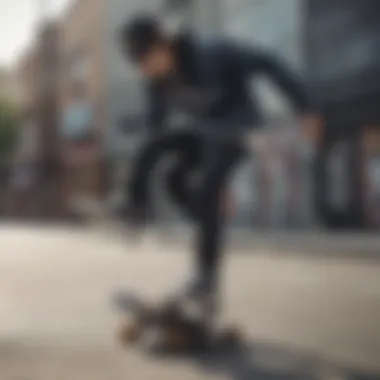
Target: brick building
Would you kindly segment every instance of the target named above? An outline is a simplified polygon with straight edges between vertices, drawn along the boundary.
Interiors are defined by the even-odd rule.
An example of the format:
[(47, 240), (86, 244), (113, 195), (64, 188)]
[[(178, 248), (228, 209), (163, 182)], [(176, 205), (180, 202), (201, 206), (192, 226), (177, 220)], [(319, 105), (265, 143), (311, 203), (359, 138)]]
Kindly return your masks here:
[(37, 102), (38, 90), (37, 72), (38, 68), (38, 56), (36, 48), (34, 46), (22, 55), (14, 71), (18, 89), (18, 103), (20, 111), (22, 115), (23, 124), (20, 139), (20, 145), (16, 152), (17, 160), (26, 161), (36, 161), (38, 150), (37, 146), (38, 134), (36, 123)]
[[(122, 57), (117, 42), (117, 28), (127, 15), (142, 9), (150, 9), (158, 11), (162, 5), (162, 0), (130, 1), (118, 0), (109, 1), (101, 0), (75, 0), (62, 19), (60, 92), (60, 129), (61, 153), (65, 169), (65, 208), (69, 210), (72, 204), (76, 205), (84, 198), (105, 198), (109, 177), (117, 180), (115, 173), (120, 170), (126, 173), (131, 150), (136, 144), (133, 135), (126, 136), (121, 130), (122, 125), (127, 121), (142, 116), (144, 101), (142, 92), (135, 74)], [(86, 125), (70, 125), (69, 118), (75, 113), (86, 114), (88, 118)], [(83, 94), (81, 99), (76, 99), (75, 90), (79, 86)], [(111, 183), (110, 187), (116, 187)]]
[(3, 97), (8, 98), (13, 101), (18, 101), (18, 94), (19, 96), (18, 89), (15, 74), (12, 69), (4, 68), (0, 67), (0, 97)]
[(39, 25), (36, 35), (35, 42), (21, 58), (15, 69), (18, 87), (22, 125), (18, 147), (15, 155), (14, 176), (14, 194), (20, 196), (15, 205), (16, 213), (20, 216), (47, 217), (57, 217), (60, 213), (61, 194), (60, 187), (60, 170), (57, 131), (59, 106), (58, 101), (59, 38), (59, 23), (47, 21)]
[(37, 174), (38, 182), (36, 194), (38, 209), (38, 213), (40, 217), (58, 217), (61, 212), (61, 199), (62, 195), (60, 182), (61, 174), (59, 151), (58, 126), (59, 104), (59, 76), (60, 54), (59, 40), (60, 38), (60, 23), (47, 20), (38, 27), (36, 47), (38, 58), (38, 62), (36, 74), (37, 80), (37, 98), (36, 122), (38, 131), (38, 165)]
[(10, 213), (15, 216), (22, 216), (24, 217), (33, 213), (32, 207), (33, 201), (33, 189), (36, 184), (36, 178), (31, 173), (35, 173), (38, 160), (39, 130), (36, 122), (37, 102), (37, 74), (38, 56), (35, 46), (27, 51), (22, 55), (13, 71), (17, 89), (17, 104), (22, 118), (20, 128), (19, 139), (14, 154), (12, 166), (10, 207)]
[[(104, 22), (105, 0), (77, 0), (69, 8), (62, 21), (60, 48), (61, 52), (60, 91), (60, 149), (63, 166), (64, 210), (69, 211), (76, 208), (80, 199), (91, 197), (98, 198), (102, 196), (104, 183), (104, 174), (103, 170), (104, 158), (101, 142), (104, 136), (104, 129), (106, 124), (105, 91), (106, 74), (105, 69)], [(87, 119), (81, 124), (75, 125), (75, 114), (87, 114)], [(74, 126), (68, 120), (74, 117)], [(81, 93), (78, 98), (78, 87)]]

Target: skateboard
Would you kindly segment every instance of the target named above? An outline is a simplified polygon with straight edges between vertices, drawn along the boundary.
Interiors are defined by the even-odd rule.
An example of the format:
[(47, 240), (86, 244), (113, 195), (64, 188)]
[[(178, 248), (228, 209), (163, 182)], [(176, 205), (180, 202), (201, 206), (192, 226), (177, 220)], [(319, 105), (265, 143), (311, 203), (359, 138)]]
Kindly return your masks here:
[(136, 295), (131, 292), (124, 292), (118, 294), (113, 300), (114, 305), (123, 317), (120, 328), (117, 333), (117, 339), (125, 346), (137, 344), (146, 338), (153, 337), (152, 341), (153, 345), (167, 352), (184, 352), (194, 350), (209, 348), (213, 346), (219, 346), (228, 347), (240, 345), (242, 341), (240, 331), (232, 327), (219, 329), (215, 329), (202, 318), (191, 315), (184, 310), (179, 302), (168, 301), (160, 305), (153, 306), (142, 300)]

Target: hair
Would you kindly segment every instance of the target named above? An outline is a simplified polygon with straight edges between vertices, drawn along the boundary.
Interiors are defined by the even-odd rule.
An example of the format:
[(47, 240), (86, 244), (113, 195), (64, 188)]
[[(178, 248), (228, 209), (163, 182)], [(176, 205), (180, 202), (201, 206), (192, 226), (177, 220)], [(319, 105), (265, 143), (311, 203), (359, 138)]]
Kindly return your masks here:
[(157, 44), (165, 40), (164, 33), (158, 19), (153, 16), (147, 15), (140, 15), (134, 17), (123, 24), (119, 33), (119, 37), (123, 51), (132, 61), (139, 61)]

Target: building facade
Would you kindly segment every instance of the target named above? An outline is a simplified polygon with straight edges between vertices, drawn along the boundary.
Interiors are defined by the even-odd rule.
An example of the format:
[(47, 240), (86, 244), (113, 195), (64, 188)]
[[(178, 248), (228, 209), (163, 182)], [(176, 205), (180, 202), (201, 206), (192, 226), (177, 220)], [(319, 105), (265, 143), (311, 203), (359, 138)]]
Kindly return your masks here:
[(104, 155), (102, 149), (102, 142), (107, 124), (105, 98), (106, 74), (105, 66), (107, 57), (104, 44), (105, 12), (106, 1), (102, 0), (78, 0), (73, 2), (62, 20), (61, 36), (60, 83), (60, 108), (59, 135), (61, 158), (63, 173), (62, 185), (63, 189), (63, 207), (64, 213), (75, 214), (85, 200), (102, 198), (104, 190)]
[(37, 122), (38, 98), (38, 82), (37, 78), (38, 62), (38, 56), (36, 46), (31, 48), (22, 56), (14, 70), (17, 86), (18, 100), (17, 104), (21, 115), (21, 122), (18, 142), (14, 153), (12, 169), (10, 213), (16, 215), (25, 217), (34, 213), (32, 204), (34, 203), (33, 194), (37, 184), (37, 168), (39, 160), (40, 132)]
[(12, 192), (15, 196), (11, 213), (15, 213), (23, 217), (27, 216), (34, 217), (55, 217), (59, 215), (60, 195), (59, 151), (57, 133), (59, 106), (58, 76), (59, 66), (59, 23), (47, 21), (38, 26), (35, 42), (21, 58), (15, 70), (17, 79), (18, 97), (22, 122), (18, 147), (15, 153), (12, 184)]
[(38, 129), (37, 190), (35, 193), (39, 217), (58, 217), (60, 213), (60, 202), (61, 198), (60, 185), (60, 175), (58, 129), (59, 107), (59, 88), (60, 40), (60, 23), (47, 20), (39, 26), (36, 38), (37, 64), (36, 76), (37, 84), (37, 88), (35, 120)]
[[(320, 165), (321, 178), (320, 195), (324, 219), (329, 225), (340, 226), (380, 226), (380, 187), (378, 179), (379, 167), (379, 159), (380, 113), (378, 105), (380, 98), (380, 58), (377, 47), (380, 41), (380, 30), (378, 21), (380, 16), (380, 3), (371, 0), (358, 2), (351, 0), (338, 1), (308, 0), (306, 7), (307, 27), (305, 31), (307, 42), (308, 70), (314, 90), (320, 100), (329, 128), (325, 140)], [(345, 202), (338, 202), (330, 195), (337, 191)], [(331, 174), (331, 168), (335, 168), (335, 173)], [(339, 161), (344, 164), (336, 165)]]

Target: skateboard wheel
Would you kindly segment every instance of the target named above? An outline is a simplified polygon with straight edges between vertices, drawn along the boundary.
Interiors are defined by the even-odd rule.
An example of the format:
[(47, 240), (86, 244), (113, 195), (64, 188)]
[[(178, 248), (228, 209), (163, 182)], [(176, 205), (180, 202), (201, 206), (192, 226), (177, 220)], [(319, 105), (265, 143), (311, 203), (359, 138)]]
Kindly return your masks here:
[(191, 337), (184, 331), (178, 328), (179, 329), (173, 328), (168, 328), (163, 331), (163, 338), (164, 344), (166, 348), (172, 351), (176, 351), (185, 350), (191, 345)]
[(119, 340), (124, 344), (130, 344), (134, 343), (138, 341), (141, 335), (141, 331), (136, 323), (128, 323), (130, 324), (126, 324), (122, 325), (119, 331)]
[(231, 327), (224, 330), (222, 334), (222, 341), (226, 344), (230, 345), (234, 345), (240, 343), (241, 341), (241, 332), (236, 328)]

